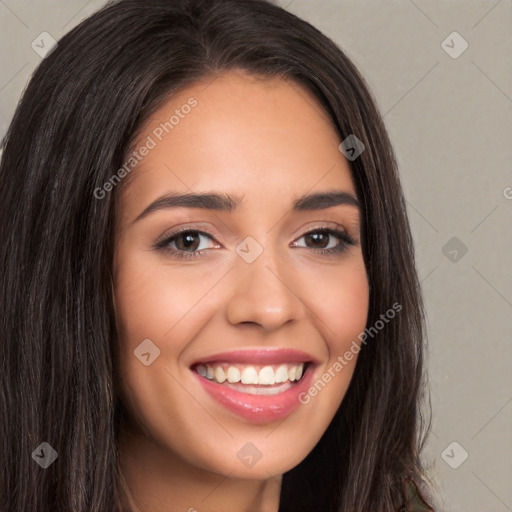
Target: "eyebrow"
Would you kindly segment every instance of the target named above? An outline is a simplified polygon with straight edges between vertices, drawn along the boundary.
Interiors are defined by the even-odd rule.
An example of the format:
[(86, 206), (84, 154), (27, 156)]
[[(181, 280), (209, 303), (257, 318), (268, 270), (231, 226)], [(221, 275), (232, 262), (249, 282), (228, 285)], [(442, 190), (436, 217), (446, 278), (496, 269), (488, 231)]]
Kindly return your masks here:
[[(140, 220), (153, 212), (161, 210), (181, 207), (206, 209), (231, 213), (238, 211), (243, 202), (243, 197), (220, 193), (169, 193), (159, 198), (150, 204), (133, 222), (134, 223)], [(340, 205), (349, 205), (359, 208), (360, 204), (357, 198), (349, 192), (334, 190), (331, 191), (307, 194), (293, 200), (292, 205), (292, 211), (305, 211), (320, 210), (333, 207)]]

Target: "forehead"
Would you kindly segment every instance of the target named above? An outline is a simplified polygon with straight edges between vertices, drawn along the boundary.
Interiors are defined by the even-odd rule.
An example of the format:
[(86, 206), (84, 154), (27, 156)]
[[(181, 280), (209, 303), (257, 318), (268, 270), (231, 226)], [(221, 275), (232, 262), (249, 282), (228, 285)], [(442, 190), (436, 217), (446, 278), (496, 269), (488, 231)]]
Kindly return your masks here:
[(348, 163), (338, 148), (340, 140), (331, 120), (311, 93), (296, 83), (280, 78), (261, 78), (241, 72), (232, 71), (191, 85), (174, 95), (147, 119), (132, 147), (136, 152), (145, 146), (149, 148), (134, 168), (123, 194), (127, 208), (140, 210), (158, 195), (172, 191), (185, 192), (215, 190), (234, 193), (247, 199), (243, 202), (261, 206), (266, 200), (281, 201), (284, 196), (302, 195), (310, 191), (336, 188), (355, 193)]

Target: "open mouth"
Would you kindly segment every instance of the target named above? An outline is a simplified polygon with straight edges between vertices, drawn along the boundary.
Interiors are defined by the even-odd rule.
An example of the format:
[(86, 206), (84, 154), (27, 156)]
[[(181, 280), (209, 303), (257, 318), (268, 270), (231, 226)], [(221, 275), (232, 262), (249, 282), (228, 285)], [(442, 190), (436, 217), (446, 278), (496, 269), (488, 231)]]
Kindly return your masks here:
[(190, 369), (208, 380), (243, 393), (255, 395), (275, 395), (290, 389), (300, 381), (311, 365), (312, 361), (261, 365), (220, 362), (196, 363)]
[(283, 348), (279, 349), (256, 348), (235, 350), (204, 356), (195, 360), (189, 368), (206, 393), (224, 408), (239, 417), (256, 424), (266, 424), (283, 419), (299, 408), (302, 403), (298, 398), (310, 387), (316, 371), (321, 362), (312, 355), (300, 350)]

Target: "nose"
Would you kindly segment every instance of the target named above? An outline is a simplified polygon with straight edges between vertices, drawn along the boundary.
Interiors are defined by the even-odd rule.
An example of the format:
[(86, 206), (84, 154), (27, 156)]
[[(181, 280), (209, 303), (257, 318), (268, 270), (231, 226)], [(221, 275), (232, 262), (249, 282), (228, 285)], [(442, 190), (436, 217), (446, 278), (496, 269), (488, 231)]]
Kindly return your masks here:
[(245, 324), (255, 324), (267, 331), (273, 331), (288, 323), (292, 323), (304, 315), (305, 305), (300, 298), (297, 286), (297, 280), (293, 278), (293, 273), (284, 261), (279, 262), (272, 251), (266, 249), (253, 263), (248, 263), (240, 258), (236, 263), (236, 267), (232, 273), (233, 285), (233, 291), (228, 301), (226, 311), (227, 319), (232, 325)]

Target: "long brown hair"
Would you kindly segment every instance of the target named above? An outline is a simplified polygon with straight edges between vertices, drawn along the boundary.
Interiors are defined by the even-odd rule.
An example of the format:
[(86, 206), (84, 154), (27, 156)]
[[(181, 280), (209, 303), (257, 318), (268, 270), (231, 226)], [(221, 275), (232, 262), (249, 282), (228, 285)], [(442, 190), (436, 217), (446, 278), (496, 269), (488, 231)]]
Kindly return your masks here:
[[(0, 450), (2, 455), (0, 512), (53, 511), (99, 512), (120, 511), (117, 432), (122, 416), (115, 392), (112, 341), (116, 335), (111, 278), (117, 188), (100, 200), (94, 194), (123, 164), (125, 156), (142, 122), (175, 90), (228, 69), (242, 69), (263, 77), (280, 77), (306, 86), (325, 109), (342, 141), (352, 133), (365, 144), (365, 150), (350, 166), (362, 212), (362, 249), (370, 285), (368, 326), (374, 326), (393, 303), (402, 308), (361, 350), (350, 387), (327, 431), (305, 460), (283, 476), (279, 511), (392, 512), (402, 506), (400, 483), (408, 476), (428, 494), (428, 485), (419, 455), (429, 428), (420, 407), (425, 385), (423, 371), (424, 314), (411, 234), (394, 154), (379, 111), (363, 78), (342, 50), (313, 26), (265, 0), (123, 0), (106, 6), (65, 35), (37, 68), (19, 104), (5, 140), (0, 172)], [(30, 455), (44, 440), (59, 454), (56, 462), (43, 471)]]

